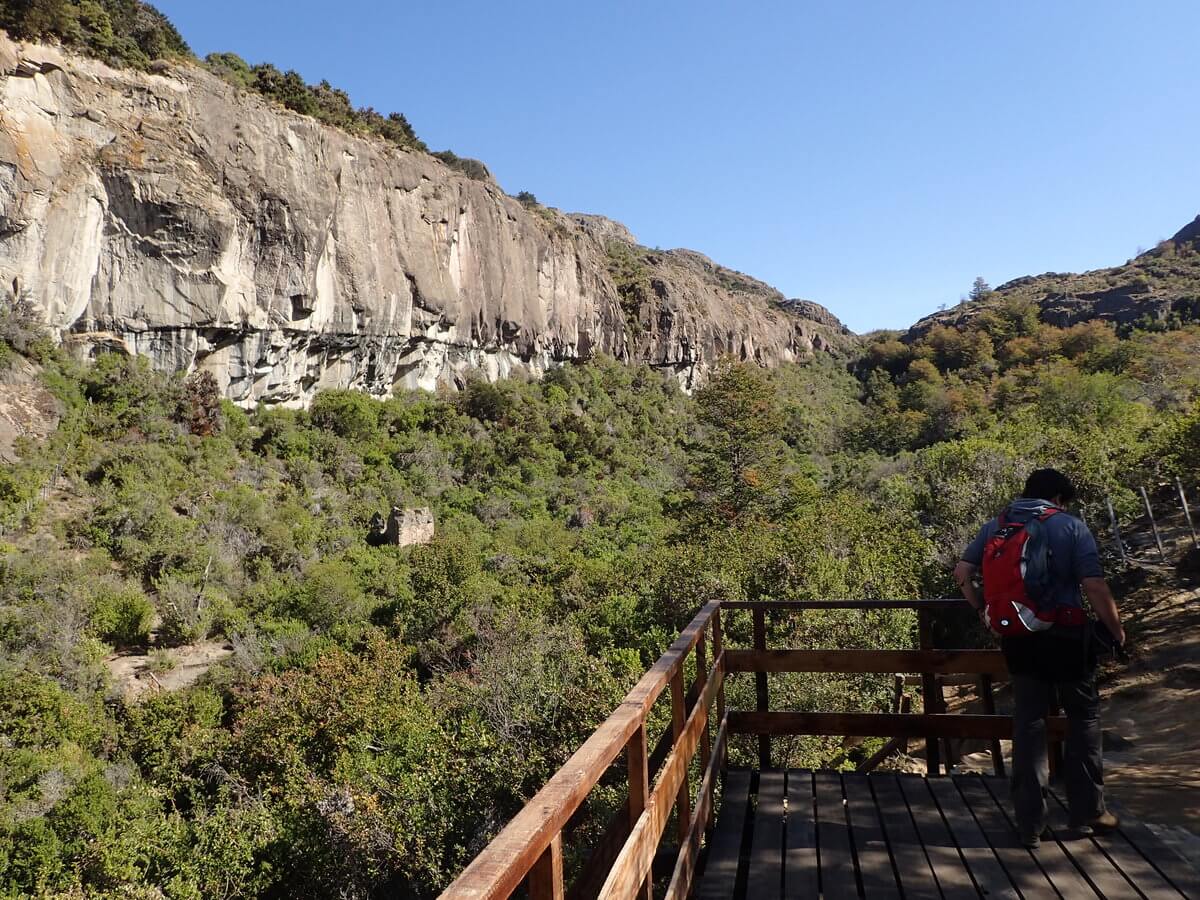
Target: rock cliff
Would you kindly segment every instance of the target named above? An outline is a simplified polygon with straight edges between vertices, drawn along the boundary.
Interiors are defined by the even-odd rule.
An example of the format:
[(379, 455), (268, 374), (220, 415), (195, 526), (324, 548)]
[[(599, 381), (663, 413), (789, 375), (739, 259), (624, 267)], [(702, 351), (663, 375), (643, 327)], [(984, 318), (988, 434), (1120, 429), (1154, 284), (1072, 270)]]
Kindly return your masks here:
[[(384, 396), (396, 386), (431, 388), (460, 382), (474, 370), (492, 379), (521, 371), (536, 375), (557, 362), (601, 353), (670, 369), (689, 387), (723, 354), (772, 365), (852, 341), (843, 325), (817, 304), (788, 300), (768, 286), (686, 251), (651, 251), (638, 247), (625, 227), (602, 218), (523, 206), (490, 181), (473, 180), (420, 153), (349, 135), (233, 87), (199, 67), (184, 64), (152, 74), (120, 70), (47, 46), (14, 44), (0, 38), (0, 286), (32, 298), (55, 333), (85, 354), (100, 346), (148, 355), (159, 368), (212, 371), (228, 398), (303, 405), (322, 387), (353, 387)], [(636, 260), (636, 284), (618, 263)]]

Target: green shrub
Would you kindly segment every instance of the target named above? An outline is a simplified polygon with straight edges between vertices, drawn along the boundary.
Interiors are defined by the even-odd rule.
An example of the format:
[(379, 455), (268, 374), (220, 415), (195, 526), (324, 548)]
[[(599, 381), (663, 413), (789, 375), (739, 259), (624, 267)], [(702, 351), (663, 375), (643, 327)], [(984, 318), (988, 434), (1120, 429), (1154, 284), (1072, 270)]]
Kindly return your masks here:
[(315, 426), (351, 440), (366, 441), (378, 435), (380, 404), (362, 392), (350, 390), (329, 390), (318, 393), (310, 406), (309, 417)]
[(14, 0), (0, 6), (0, 25), (15, 37), (39, 40), (52, 38), (116, 65), (145, 69), (157, 59), (191, 59), (191, 51), (174, 26), (150, 4), (132, 0)]
[(449, 150), (434, 152), (432, 155), (454, 170), (460, 172), (473, 179), (481, 181), (491, 181), (491, 175), (485, 164), (476, 159), (460, 157)]
[(188, 644), (203, 640), (209, 636), (213, 627), (215, 611), (221, 604), (221, 598), (210, 588), (199, 586), (177, 576), (165, 576), (155, 583), (157, 595), (157, 607), (160, 617), (159, 640), (171, 645)]
[(89, 624), (96, 636), (119, 647), (142, 645), (148, 641), (150, 628), (154, 613), (154, 606), (142, 590), (131, 585), (103, 584), (97, 586), (89, 611)]

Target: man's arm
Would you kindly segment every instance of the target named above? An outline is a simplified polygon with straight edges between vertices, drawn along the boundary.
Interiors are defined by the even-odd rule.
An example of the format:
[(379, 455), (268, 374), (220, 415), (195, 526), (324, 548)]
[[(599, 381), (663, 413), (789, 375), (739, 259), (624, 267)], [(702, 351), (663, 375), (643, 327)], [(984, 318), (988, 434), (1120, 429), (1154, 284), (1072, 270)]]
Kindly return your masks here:
[(965, 598), (978, 612), (982, 612), (984, 605), (984, 601), (974, 583), (973, 579), (978, 570), (977, 566), (963, 559), (955, 567), (953, 576)]
[(1086, 577), (1081, 580), (1081, 586), (1093, 609), (1100, 620), (1107, 628), (1114, 638), (1121, 644), (1125, 644), (1126, 636), (1115, 600), (1106, 580), (1102, 577)]
[(1114, 597), (1104, 577), (1094, 536), (1080, 520), (1074, 520), (1077, 528), (1075, 546), (1074, 573), (1095, 614), (1119, 643), (1124, 644), (1126, 638)]
[(990, 523), (982, 528), (964, 550), (961, 558), (954, 570), (953, 577), (967, 601), (980, 615), (986, 625), (985, 603), (974, 583), (974, 579), (982, 562), (984, 546), (989, 535)]

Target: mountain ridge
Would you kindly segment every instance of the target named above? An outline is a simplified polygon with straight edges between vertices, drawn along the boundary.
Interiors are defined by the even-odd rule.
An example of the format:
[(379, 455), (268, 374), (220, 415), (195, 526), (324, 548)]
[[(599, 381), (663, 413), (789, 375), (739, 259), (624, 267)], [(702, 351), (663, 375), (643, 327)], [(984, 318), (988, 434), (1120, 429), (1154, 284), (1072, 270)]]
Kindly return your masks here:
[(1200, 320), (1200, 215), (1170, 238), (1120, 265), (1075, 273), (1049, 272), (1010, 280), (978, 298), (923, 317), (903, 333), (903, 340), (912, 343), (939, 325), (960, 328), (968, 325), (981, 315), (1006, 302), (1029, 303), (1036, 307), (1040, 321), (1063, 328), (1093, 319), (1108, 322), (1120, 330), (1162, 327)]

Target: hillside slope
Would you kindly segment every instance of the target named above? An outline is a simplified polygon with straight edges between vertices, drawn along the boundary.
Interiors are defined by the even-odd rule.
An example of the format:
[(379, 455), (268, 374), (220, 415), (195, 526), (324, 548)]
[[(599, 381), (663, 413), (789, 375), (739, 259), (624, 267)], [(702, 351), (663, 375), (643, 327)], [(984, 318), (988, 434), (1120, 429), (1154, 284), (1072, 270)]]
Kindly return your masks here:
[(208, 369), (230, 399), (305, 404), (322, 387), (355, 387), (384, 397), (397, 385), (426, 387), (459, 382), (476, 368), (492, 379), (522, 370), (537, 375), (556, 362), (600, 353), (670, 369), (690, 386), (722, 355), (774, 365), (849, 341), (849, 331), (816, 304), (791, 304), (769, 287), (686, 251), (652, 252), (638, 246), (623, 227), (598, 217), (568, 215), (509, 197), (491, 180), (466, 177), (426, 153), (351, 135), (275, 105), (188, 62), (156, 65), (161, 75), (120, 69), (46, 45), (13, 43), (0, 38), (0, 284), (39, 303), (49, 324), (69, 341), (147, 354), (161, 369)]
[(938, 324), (961, 328), (973, 322), (978, 316), (1005, 303), (1034, 303), (1042, 322), (1062, 328), (1093, 320), (1105, 321), (1126, 330), (1136, 327), (1157, 327), (1200, 319), (1200, 215), (1171, 238), (1121, 265), (1082, 273), (1048, 273), (1011, 280), (978, 299), (924, 317), (907, 332), (908, 341), (921, 337)]

